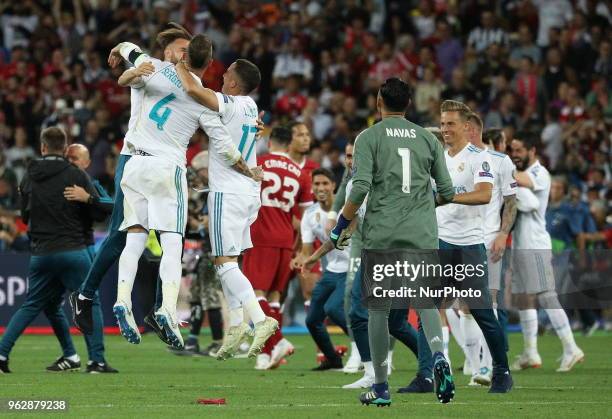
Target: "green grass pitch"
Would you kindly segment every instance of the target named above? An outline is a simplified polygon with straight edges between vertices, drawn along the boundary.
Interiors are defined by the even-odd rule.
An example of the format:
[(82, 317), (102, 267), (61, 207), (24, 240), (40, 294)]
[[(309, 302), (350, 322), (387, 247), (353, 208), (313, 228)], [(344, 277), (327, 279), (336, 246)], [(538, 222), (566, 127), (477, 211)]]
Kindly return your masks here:
[[(287, 364), (275, 371), (254, 371), (252, 360), (238, 359), (220, 362), (210, 358), (176, 356), (169, 353), (155, 335), (147, 334), (140, 345), (130, 345), (120, 337), (110, 336), (106, 338), (107, 357), (112, 366), (120, 370), (119, 374), (91, 375), (80, 373), (48, 373), (43, 370), (58, 355), (59, 347), (54, 337), (23, 336), (13, 350), (10, 364), (13, 374), (0, 376), (0, 399), (67, 399), (70, 409), (61, 417), (146, 418), (217, 417), (246, 418), (325, 418), (390, 417), (465, 418), (580, 417), (586, 419), (612, 417), (611, 375), (612, 371), (612, 335), (601, 334), (588, 338), (577, 337), (577, 342), (586, 354), (586, 361), (567, 374), (555, 373), (562, 347), (556, 337), (547, 335), (540, 338), (539, 347), (544, 363), (543, 369), (514, 373), (515, 387), (509, 395), (490, 395), (485, 388), (467, 387), (468, 377), (456, 373), (457, 391), (455, 401), (447, 405), (438, 404), (434, 395), (406, 395), (394, 394), (391, 408), (363, 407), (357, 400), (359, 390), (342, 390), (340, 386), (359, 378), (358, 374), (346, 375), (340, 372), (311, 372), (315, 359), (314, 346), (309, 336), (289, 336), (297, 349)], [(405, 348), (397, 345), (394, 361), (395, 369), (389, 381), (393, 392), (413, 377), (416, 365), (413, 355)], [(226, 398), (226, 406), (208, 406), (195, 404), (198, 398)], [(522, 339), (519, 334), (511, 334), (511, 358), (522, 349)], [(463, 358), (454, 342), (450, 352), (456, 366)], [(86, 356), (83, 339), (76, 336), (75, 341), (81, 357)], [(10, 414), (4, 410), (0, 416), (23, 417), (24, 413)], [(346, 337), (333, 336), (335, 343), (347, 343)]]

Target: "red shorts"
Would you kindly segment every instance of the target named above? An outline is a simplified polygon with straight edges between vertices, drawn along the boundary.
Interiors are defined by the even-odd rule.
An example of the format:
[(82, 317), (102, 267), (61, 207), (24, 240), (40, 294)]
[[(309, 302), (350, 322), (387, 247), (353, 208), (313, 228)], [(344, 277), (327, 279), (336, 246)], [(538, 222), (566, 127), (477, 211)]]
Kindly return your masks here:
[(284, 248), (260, 247), (253, 247), (245, 252), (243, 256), (242, 269), (243, 273), (249, 280), (255, 290), (284, 292), (291, 275), (290, 262), (292, 258), (292, 250)]

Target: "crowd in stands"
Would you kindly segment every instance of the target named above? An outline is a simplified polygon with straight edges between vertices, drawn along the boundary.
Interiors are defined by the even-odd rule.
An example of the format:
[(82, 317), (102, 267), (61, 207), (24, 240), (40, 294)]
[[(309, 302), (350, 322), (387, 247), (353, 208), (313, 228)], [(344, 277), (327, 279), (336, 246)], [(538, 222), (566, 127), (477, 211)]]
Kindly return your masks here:
[[(302, 120), (308, 124), (313, 138), (311, 157), (341, 177), (343, 170), (343, 149), (348, 140), (377, 120), (376, 95), (379, 84), (390, 76), (400, 76), (414, 87), (413, 102), (406, 118), (424, 126), (439, 126), (439, 105), (443, 99), (462, 100), (481, 115), (486, 128), (502, 127), (509, 139), (518, 134), (540, 137), (540, 156), (552, 173), (562, 176), (568, 191), (576, 191), (577, 198), (593, 216), (596, 232), (610, 231), (612, 104), (612, 9), (609, 1), (583, 0), (449, 0), (303, 0), (299, 1), (205, 0), (3, 0), (0, 7), (0, 250), (23, 250), (25, 228), (14, 215), (18, 207), (18, 185), (28, 161), (38, 155), (40, 128), (59, 123), (73, 141), (85, 144), (91, 152), (92, 163), (88, 171), (112, 193), (115, 161), (128, 123), (130, 101), (129, 90), (116, 85), (122, 68), (112, 70), (105, 64), (109, 50), (120, 41), (132, 41), (159, 58), (162, 54), (154, 38), (169, 20), (179, 22), (195, 33), (204, 33), (213, 40), (215, 58), (204, 78), (204, 84), (219, 91), (224, 70), (237, 58), (245, 57), (259, 66), (263, 79), (255, 98), (269, 126), (281, 120)], [(189, 147), (188, 160), (207, 145), (204, 136), (197, 133)], [(260, 141), (260, 151), (265, 150), (266, 141)]]

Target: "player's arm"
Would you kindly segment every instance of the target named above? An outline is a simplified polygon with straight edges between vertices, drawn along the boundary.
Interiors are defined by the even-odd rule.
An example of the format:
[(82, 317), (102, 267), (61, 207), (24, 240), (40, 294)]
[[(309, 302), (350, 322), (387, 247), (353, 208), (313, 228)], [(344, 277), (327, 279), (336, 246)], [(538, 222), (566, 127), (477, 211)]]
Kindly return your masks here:
[(346, 246), (347, 242), (350, 237), (349, 228), (351, 222), (355, 217), (370, 190), (372, 182), (375, 153), (374, 149), (371, 143), (370, 137), (362, 132), (355, 140), (354, 151), (354, 166), (353, 184), (351, 192), (339, 216), (336, 224), (330, 234), (330, 238), (337, 249), (342, 249)]
[(113, 212), (114, 202), (103, 187), (97, 182), (92, 182), (97, 194), (91, 194), (83, 187), (76, 185), (65, 188), (64, 193), (65, 198), (70, 201), (75, 201), (90, 205), (96, 210), (107, 215)]
[(123, 87), (131, 86), (136, 88), (142, 86), (143, 82), (142, 76), (147, 76), (153, 73), (155, 69), (154, 65), (149, 62), (143, 62), (137, 67), (131, 68), (124, 71), (121, 75), (118, 80), (118, 84)]
[(474, 191), (454, 195), (453, 203), (465, 205), (479, 205), (488, 204), (491, 200), (493, 184), (494, 184), (494, 176), (491, 171), (492, 163), (490, 159), (486, 153), (480, 153), (477, 159), (471, 160), (469, 163), (470, 169), (473, 175)]
[(492, 259), (495, 263), (500, 260), (505, 250), (508, 237), (516, 219), (517, 211), (517, 203), (516, 194), (504, 196), (504, 205), (502, 213), (502, 219), (500, 231), (495, 238), (491, 247)]
[(217, 112), (219, 111), (219, 102), (217, 96), (213, 90), (199, 85), (187, 68), (183, 60), (176, 65), (176, 70), (186, 93), (196, 101), (211, 110)]
[(31, 186), (28, 173), (26, 172), (19, 187), (19, 191), (21, 196), (21, 217), (24, 223), (28, 225), (30, 213), (30, 204)]
[(259, 182), (263, 179), (263, 171), (261, 167), (256, 167), (251, 170), (234, 144), (226, 127), (222, 124), (218, 114), (211, 114), (206, 111), (202, 113), (199, 119), (200, 126), (209, 137), (209, 144), (215, 151), (219, 155), (223, 157), (226, 163), (239, 173), (252, 179)]
[[(320, 259), (333, 250), (334, 250), (335, 246), (332, 240), (328, 240), (319, 247), (319, 248), (304, 261), (302, 269), (303, 273), (311, 269), (314, 264), (317, 263)], [(356, 228), (358, 222), (358, 218), (356, 216), (351, 222), (348, 229), (349, 231), (349, 235), (353, 235), (352, 234)]]
[(531, 178), (528, 174), (527, 172), (523, 171), (521, 172), (516, 172), (515, 174), (515, 178), (517, 182), (518, 186), (528, 188), (532, 190), (533, 190), (535, 185), (534, 184)]
[(328, 213), (327, 218), (328, 218), (326, 226), (326, 234), (329, 234), (335, 225), (338, 214), (341, 210), (346, 200), (346, 187), (350, 178), (350, 170), (346, 168), (340, 185), (332, 205), (332, 209)]
[(531, 212), (537, 210), (539, 207), (539, 201), (533, 192), (529, 188), (525, 187), (517, 187), (516, 199), (517, 207), (518, 211), (525, 212)]
[(434, 158), (431, 170), (431, 175), (436, 183), (436, 203), (441, 205), (452, 202), (455, 194), (451, 178), (447, 168), (444, 153), (444, 149), (437, 139), (431, 135), (431, 143), (433, 146), (433, 152)]

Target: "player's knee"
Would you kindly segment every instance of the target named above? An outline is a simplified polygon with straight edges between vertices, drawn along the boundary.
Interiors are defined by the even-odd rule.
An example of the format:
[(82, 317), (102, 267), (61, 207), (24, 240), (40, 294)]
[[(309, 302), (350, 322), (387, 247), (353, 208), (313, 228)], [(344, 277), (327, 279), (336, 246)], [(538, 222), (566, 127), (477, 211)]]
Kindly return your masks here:
[(558, 296), (556, 292), (557, 291), (549, 290), (544, 292), (537, 295), (537, 299), (540, 307), (546, 309), (557, 309), (562, 308), (559, 302)]
[(338, 324), (338, 325), (346, 322), (343, 308), (342, 307), (338, 307), (330, 306), (331, 307), (326, 307), (325, 313), (334, 323)]

